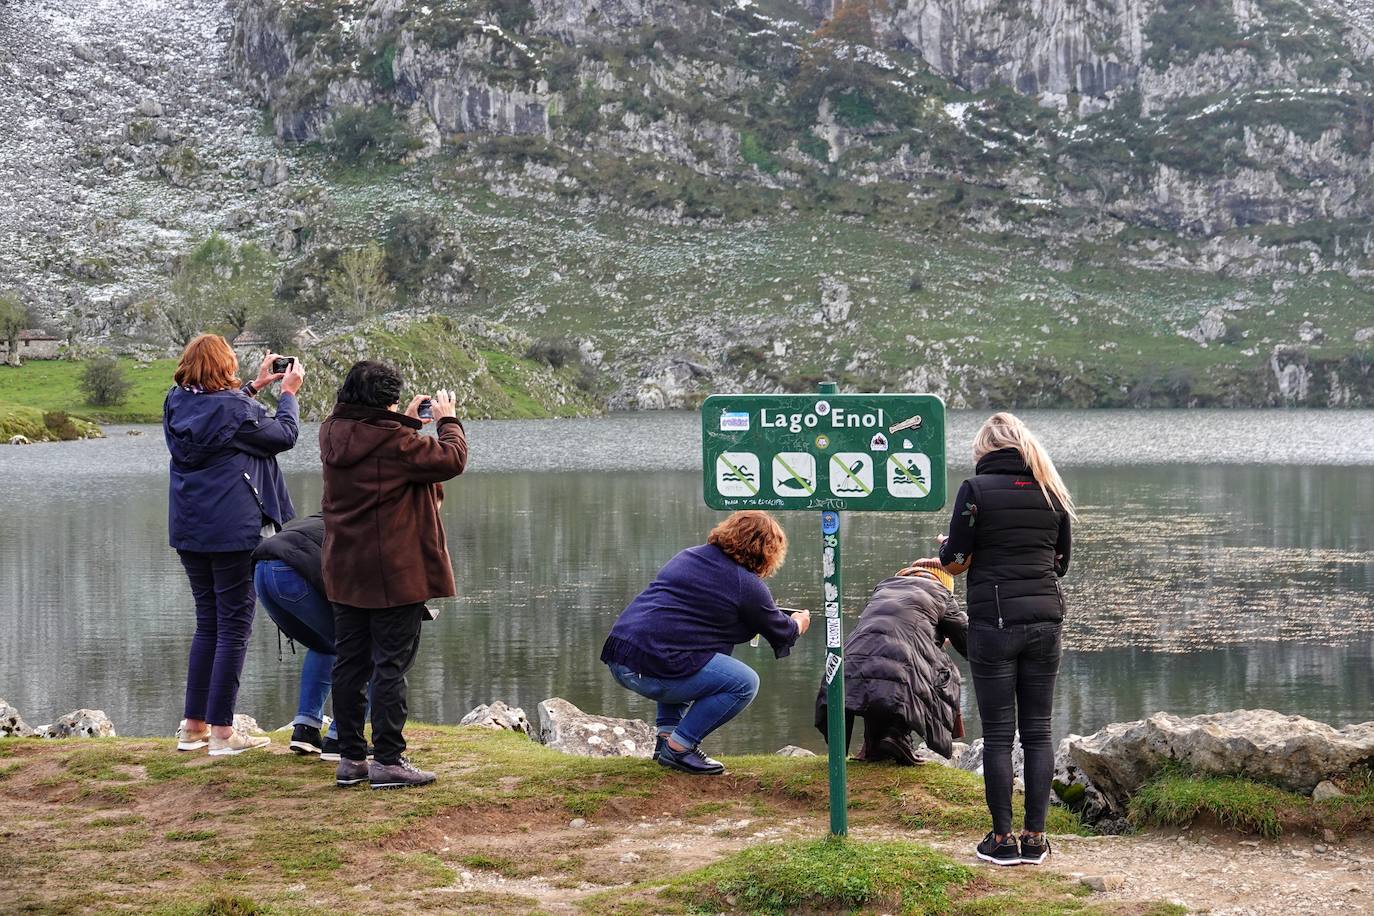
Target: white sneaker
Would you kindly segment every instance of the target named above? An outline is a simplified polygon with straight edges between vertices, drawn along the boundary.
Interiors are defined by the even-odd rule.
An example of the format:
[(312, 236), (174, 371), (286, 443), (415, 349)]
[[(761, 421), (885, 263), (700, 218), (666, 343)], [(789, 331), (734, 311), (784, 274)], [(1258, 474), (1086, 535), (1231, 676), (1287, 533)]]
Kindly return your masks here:
[(186, 752), (198, 750), (206, 747), (210, 737), (210, 730), (207, 726), (203, 732), (195, 734), (188, 733), (186, 729), (186, 720), (182, 719), (179, 724), (177, 735), (177, 750)]
[(236, 755), (245, 751), (264, 748), (271, 744), (271, 738), (264, 736), (253, 736), (235, 731), (227, 738), (219, 738), (211, 734), (209, 741), (209, 756), (223, 756)]

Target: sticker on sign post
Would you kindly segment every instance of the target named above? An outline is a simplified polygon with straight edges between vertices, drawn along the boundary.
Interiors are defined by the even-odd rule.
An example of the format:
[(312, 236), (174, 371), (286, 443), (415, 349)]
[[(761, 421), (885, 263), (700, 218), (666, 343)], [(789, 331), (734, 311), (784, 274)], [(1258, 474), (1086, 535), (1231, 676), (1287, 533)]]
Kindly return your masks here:
[(781, 452), (774, 456), (772, 468), (774, 492), (781, 496), (814, 496), (817, 484), (816, 465), (816, 458), (809, 453), (795, 452)]
[(931, 488), (931, 462), (929, 456), (922, 453), (897, 452), (887, 457), (888, 483), (888, 491), (892, 496), (902, 498), (923, 498), (929, 496)]
[(758, 496), (760, 484), (760, 463), (757, 455), (746, 452), (724, 452), (718, 456), (716, 471), (717, 490), (722, 496), (743, 497)]
[(872, 495), (874, 488), (874, 468), (872, 456), (866, 453), (842, 452), (831, 456), (829, 467), (829, 477), (831, 493), (837, 496), (861, 499)]
[(840, 667), (841, 661), (841, 656), (837, 654), (832, 653), (827, 655), (824, 681), (826, 685), (830, 684), (834, 678)]
[(841, 625), (838, 617), (834, 617), (826, 619), (827, 629), (827, 647), (837, 648), (842, 646), (841, 637)]

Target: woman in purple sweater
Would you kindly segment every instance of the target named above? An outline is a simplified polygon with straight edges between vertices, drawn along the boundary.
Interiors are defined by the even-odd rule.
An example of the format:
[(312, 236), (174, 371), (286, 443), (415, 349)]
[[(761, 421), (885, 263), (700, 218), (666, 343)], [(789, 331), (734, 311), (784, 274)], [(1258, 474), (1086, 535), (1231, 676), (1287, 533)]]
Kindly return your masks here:
[(657, 702), (658, 737), (653, 758), (663, 766), (691, 774), (720, 775), (725, 766), (701, 753), (700, 744), (704, 738), (740, 713), (756, 696), (760, 680), (751, 667), (731, 657), (734, 646), (762, 635), (780, 658), (788, 655), (797, 638), (809, 628), (809, 613), (802, 611), (788, 615), (778, 609), (763, 579), (779, 570), (786, 555), (786, 536), (780, 525), (764, 511), (736, 512), (711, 531), (707, 544), (685, 549), (664, 565), (653, 582), (618, 616), (600, 655), (620, 685)]

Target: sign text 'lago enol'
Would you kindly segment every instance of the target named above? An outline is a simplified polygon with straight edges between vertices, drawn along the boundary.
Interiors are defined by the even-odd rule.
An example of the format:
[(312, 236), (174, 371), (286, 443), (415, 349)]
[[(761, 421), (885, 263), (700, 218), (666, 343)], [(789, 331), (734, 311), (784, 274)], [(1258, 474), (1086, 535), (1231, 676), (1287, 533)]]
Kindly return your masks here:
[(945, 408), (941, 399), (931, 395), (897, 394), (792, 394), (784, 395), (719, 395), (708, 398), (702, 406), (705, 502), (722, 511), (747, 508), (867, 511), (934, 511), (945, 506)]

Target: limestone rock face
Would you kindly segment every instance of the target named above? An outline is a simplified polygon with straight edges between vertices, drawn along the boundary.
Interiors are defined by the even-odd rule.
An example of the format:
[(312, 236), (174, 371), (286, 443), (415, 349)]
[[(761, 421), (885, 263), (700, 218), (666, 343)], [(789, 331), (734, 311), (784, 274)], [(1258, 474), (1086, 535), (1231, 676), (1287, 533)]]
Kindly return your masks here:
[(1124, 813), (1129, 797), (1166, 764), (1175, 763), (1201, 774), (1236, 775), (1272, 783), (1293, 791), (1310, 793), (1321, 780), (1348, 773), (1352, 768), (1374, 762), (1374, 721), (1338, 729), (1320, 722), (1267, 710), (1241, 710), (1183, 718), (1160, 712), (1146, 720), (1110, 725), (1089, 736), (1068, 741), (1068, 755), (1114, 810)]
[(549, 698), (538, 705), (538, 740), (549, 748), (573, 755), (592, 757), (651, 757), (656, 736), (653, 727), (641, 720), (620, 719), (586, 713), (562, 698)]
[(34, 735), (34, 730), (27, 725), (17, 709), (9, 705), (4, 699), (0, 699), (0, 737), (29, 737)]
[(104, 711), (88, 709), (78, 709), (62, 717), (52, 724), (42, 727), (39, 731), (40, 737), (53, 738), (96, 737), (115, 737), (116, 733), (114, 725)]
[(496, 730), (508, 730), (530, 735), (532, 730), (531, 725), (524, 710), (518, 707), (511, 707), (502, 701), (496, 701), (491, 704), (482, 704), (472, 710), (461, 719), (459, 724), (463, 726), (475, 726)]

